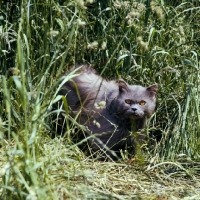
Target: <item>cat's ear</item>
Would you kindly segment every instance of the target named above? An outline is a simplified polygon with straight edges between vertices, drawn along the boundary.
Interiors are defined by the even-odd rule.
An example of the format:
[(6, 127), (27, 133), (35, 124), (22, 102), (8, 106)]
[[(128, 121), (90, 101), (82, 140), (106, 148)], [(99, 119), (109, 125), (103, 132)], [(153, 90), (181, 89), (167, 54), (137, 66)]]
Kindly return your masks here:
[(128, 90), (128, 86), (126, 82), (122, 79), (120, 79), (118, 80), (119, 90), (120, 92), (127, 91)]
[(154, 84), (148, 87), (147, 88), (148, 91), (152, 93), (150, 94), (156, 95), (157, 94), (158, 86), (157, 84)]

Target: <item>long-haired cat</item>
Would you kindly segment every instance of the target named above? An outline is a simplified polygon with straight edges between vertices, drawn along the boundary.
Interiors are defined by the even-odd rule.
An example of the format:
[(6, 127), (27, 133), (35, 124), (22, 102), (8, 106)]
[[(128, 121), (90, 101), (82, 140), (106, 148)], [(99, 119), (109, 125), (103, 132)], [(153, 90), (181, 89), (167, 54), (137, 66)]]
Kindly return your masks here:
[[(67, 104), (69, 107), (68, 115), (74, 117), (78, 123), (86, 127), (84, 134), (88, 137), (88, 144), (93, 153), (101, 152), (104, 158), (108, 157), (113, 158), (120, 155), (120, 150), (131, 149), (131, 153), (135, 151), (135, 144), (132, 132), (143, 129), (145, 124), (145, 120), (151, 116), (155, 109), (156, 101), (157, 85), (155, 84), (148, 87), (144, 87), (139, 85), (130, 85), (121, 79), (117, 81), (108, 81), (102, 78), (90, 67), (84, 65), (76, 72), (77, 76), (66, 82), (62, 87), (58, 94), (66, 97)], [(61, 123), (62, 129), (58, 129), (58, 132), (64, 131), (63, 126)], [(60, 119), (65, 118), (62, 114)], [(132, 126), (135, 130), (131, 130)], [(65, 120), (61, 120), (62, 123)]]

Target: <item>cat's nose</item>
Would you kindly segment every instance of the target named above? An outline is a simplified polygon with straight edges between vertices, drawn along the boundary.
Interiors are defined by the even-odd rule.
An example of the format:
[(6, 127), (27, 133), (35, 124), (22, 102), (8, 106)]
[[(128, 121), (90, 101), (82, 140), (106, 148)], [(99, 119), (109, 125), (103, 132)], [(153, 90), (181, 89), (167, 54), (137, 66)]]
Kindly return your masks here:
[(131, 109), (135, 112), (137, 109), (138, 108), (133, 108)]

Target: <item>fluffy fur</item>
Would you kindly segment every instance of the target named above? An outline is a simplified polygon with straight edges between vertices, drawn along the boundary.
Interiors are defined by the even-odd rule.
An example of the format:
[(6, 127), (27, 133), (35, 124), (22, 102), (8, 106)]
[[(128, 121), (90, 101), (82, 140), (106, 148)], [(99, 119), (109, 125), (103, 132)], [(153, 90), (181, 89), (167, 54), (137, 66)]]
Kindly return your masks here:
[(87, 127), (88, 131), (85, 132), (86, 136), (95, 135), (95, 137), (88, 139), (88, 143), (93, 152), (99, 151), (111, 158), (120, 155), (120, 150), (130, 149), (133, 153), (135, 149), (134, 139), (131, 135), (131, 126), (134, 126), (134, 132), (144, 128), (146, 118), (150, 117), (154, 111), (156, 103), (156, 99), (155, 97), (157, 90), (157, 84), (145, 87), (138, 85), (130, 85), (121, 79), (117, 81), (108, 81), (102, 78), (91, 68), (87, 66), (83, 66), (75, 73), (80, 74), (64, 84), (58, 94), (65, 96), (70, 109), (69, 114), (74, 117), (77, 116), (77, 122)]

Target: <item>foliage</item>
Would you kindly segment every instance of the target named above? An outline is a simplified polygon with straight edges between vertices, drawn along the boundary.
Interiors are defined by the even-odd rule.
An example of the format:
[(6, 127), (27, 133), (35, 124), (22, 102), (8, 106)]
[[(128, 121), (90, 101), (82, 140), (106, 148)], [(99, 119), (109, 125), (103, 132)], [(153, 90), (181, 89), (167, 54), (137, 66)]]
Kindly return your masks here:
[[(146, 168), (151, 172), (146, 174), (155, 180), (159, 177), (156, 172), (155, 178), (151, 170), (157, 168), (161, 170), (162, 175), (159, 179), (166, 179), (161, 183), (169, 186), (176, 176), (164, 178), (164, 173), (182, 174), (198, 187), (198, 162), (200, 150), (199, 78), (200, 30), (200, 4), (198, 0), (188, 1), (184, 0), (175, 2), (160, 0), (150, 1), (94, 0), (71, 0), (67, 1), (49, 0), (13, 0), (9, 1), (0, 1), (0, 98), (0, 137), (1, 141), (0, 158), (0, 166), (1, 195), (3, 199), (75, 199), (79, 198), (90, 199), (125, 199), (129, 194), (133, 198), (143, 198), (140, 194), (145, 193), (141, 185), (148, 188), (147, 177), (139, 178)], [(86, 157), (75, 144), (65, 138), (55, 138), (54, 140), (49, 137), (50, 133), (49, 109), (54, 101), (59, 84), (59, 76), (76, 63), (87, 63), (94, 67), (103, 77), (116, 79), (121, 77), (133, 84), (141, 84), (147, 86), (155, 82), (159, 85), (157, 109), (147, 128), (147, 132), (151, 137), (149, 144), (143, 150), (144, 155), (142, 159), (139, 153), (133, 163), (125, 160), (120, 163), (103, 163), (95, 162)], [(132, 194), (122, 189), (123, 181), (127, 182), (127, 187), (131, 186)], [(198, 198), (199, 192), (191, 186), (190, 193)], [(71, 134), (74, 130), (71, 126), (67, 132)], [(186, 194), (179, 196), (178, 192), (172, 194), (180, 198)], [(126, 176), (127, 180), (121, 180), (120, 176)], [(154, 194), (154, 190), (150, 189), (149, 193)], [(66, 78), (71, 79), (73, 73)], [(161, 196), (167, 194), (160, 192)], [(60, 190), (62, 195), (58, 196)], [(156, 199), (160, 197), (151, 196)], [(184, 160), (184, 164), (179, 163)], [(142, 191), (139, 195), (137, 191)]]

